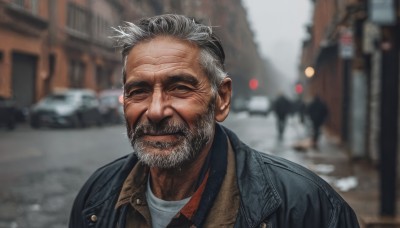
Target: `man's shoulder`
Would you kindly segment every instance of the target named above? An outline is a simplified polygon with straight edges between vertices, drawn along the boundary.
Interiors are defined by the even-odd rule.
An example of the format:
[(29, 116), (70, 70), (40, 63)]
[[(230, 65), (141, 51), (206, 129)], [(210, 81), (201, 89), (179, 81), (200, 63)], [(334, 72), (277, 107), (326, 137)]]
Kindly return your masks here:
[(123, 156), (118, 158), (102, 166), (95, 171), (94, 174), (99, 173), (99, 174), (102, 173), (106, 172), (110, 170), (114, 170), (120, 168), (125, 164), (128, 159), (130, 155), (125, 155)]
[[(239, 140), (237, 136), (233, 132), (226, 130), (227, 131), (234, 148), (236, 150), (237, 164), (241, 171), (246, 177), (245, 183), (255, 186), (252, 184), (263, 185), (265, 189), (268, 187), (273, 192), (278, 193), (279, 197), (288, 197), (293, 199), (297, 198), (299, 193), (303, 193), (303, 196), (312, 195), (326, 196), (324, 198), (334, 204), (343, 201), (333, 189), (332, 187), (316, 174), (307, 168), (301, 165), (281, 157), (255, 150)], [(248, 180), (253, 180), (258, 183), (248, 183)]]
[[(304, 195), (311, 194), (319, 193), (320, 197), (322, 195), (326, 196), (326, 198), (331, 200), (335, 199), (341, 201), (342, 199), (330, 185), (323, 179), (303, 164), (296, 163), (284, 158), (277, 156), (253, 150), (253, 153), (257, 153), (259, 156), (261, 165), (268, 177), (268, 180), (275, 188), (279, 192), (293, 193), (295, 198), (298, 192), (304, 193)], [(339, 203), (337, 202), (330, 202), (333, 203)]]
[(92, 179), (100, 179), (106, 182), (108, 181), (116, 175), (127, 165), (128, 161), (132, 159), (132, 154), (128, 154), (117, 159), (104, 165), (96, 170), (91, 176), (88, 181)]
[(99, 168), (90, 176), (82, 187), (77, 196), (76, 201), (86, 206), (83, 207), (89, 207), (97, 202), (104, 200), (106, 196), (112, 196), (118, 188), (120, 184), (123, 181), (125, 173), (124, 170), (129, 168), (127, 166), (135, 165), (129, 163), (134, 163), (133, 158), (133, 154), (130, 155), (126, 155), (115, 160)]
[(104, 188), (104, 186), (108, 185), (109, 187), (105, 188), (106, 189), (110, 189), (110, 183), (118, 181), (118, 176), (122, 175), (124, 169), (128, 169), (125, 167), (130, 164), (130, 160), (132, 160), (132, 154), (128, 155), (126, 155), (115, 160), (97, 169), (88, 179), (82, 189), (83, 190), (85, 189), (91, 192), (95, 192), (99, 190)]
[(259, 153), (263, 163), (268, 171), (269, 176), (271, 181), (276, 182), (284, 183), (286, 182), (292, 186), (295, 185), (298, 187), (305, 186), (305, 188), (311, 190), (313, 185), (314, 187), (326, 190), (327, 187), (330, 191), (330, 186), (320, 177), (316, 174), (304, 166), (281, 157), (276, 156), (260, 152), (255, 153)]
[(266, 173), (263, 183), (265, 188), (269, 188), (271, 194), (264, 194), (271, 196), (272, 193), (275, 193), (275, 197), (280, 206), (276, 209), (276, 215), (285, 217), (291, 213), (295, 221), (309, 217), (309, 210), (316, 205), (318, 212), (314, 211), (311, 213), (319, 213), (326, 219), (321, 221), (315, 220), (315, 224), (325, 224), (328, 226), (336, 227), (334, 224), (348, 223), (354, 225), (350, 227), (356, 227), (356, 217), (352, 209), (338, 193), (323, 179), (307, 168), (301, 165), (279, 157), (255, 151), (259, 155), (262, 169)]

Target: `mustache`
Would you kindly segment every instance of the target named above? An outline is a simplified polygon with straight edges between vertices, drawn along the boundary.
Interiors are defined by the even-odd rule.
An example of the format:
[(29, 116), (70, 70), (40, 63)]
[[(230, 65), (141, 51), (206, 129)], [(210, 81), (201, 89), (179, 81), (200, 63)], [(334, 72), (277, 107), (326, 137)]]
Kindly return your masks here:
[(185, 125), (181, 123), (170, 123), (172, 122), (158, 123), (156, 124), (147, 122), (149, 123), (142, 123), (137, 125), (136, 127), (132, 128), (133, 130), (131, 133), (131, 137), (134, 138), (139, 138), (145, 135), (158, 135), (175, 134), (183, 136), (188, 135), (190, 132), (189, 128)]

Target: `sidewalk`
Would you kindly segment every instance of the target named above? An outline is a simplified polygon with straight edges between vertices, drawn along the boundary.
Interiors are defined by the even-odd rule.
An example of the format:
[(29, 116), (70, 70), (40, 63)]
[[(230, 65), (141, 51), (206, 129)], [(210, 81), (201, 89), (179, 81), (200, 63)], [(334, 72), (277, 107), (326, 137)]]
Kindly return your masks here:
[[(305, 153), (310, 160), (310, 164), (324, 164), (323, 166), (318, 165), (307, 167), (318, 174), (334, 187), (341, 196), (346, 200), (356, 213), (360, 222), (361, 227), (370, 228), (377, 228), (383, 227), (387, 228), (400, 227), (400, 218), (398, 213), (396, 218), (384, 218), (379, 216), (380, 199), (379, 186), (379, 170), (367, 161), (360, 160), (356, 161), (351, 160), (345, 150), (332, 138), (324, 134), (319, 143), (319, 147), (318, 151), (309, 148)], [(399, 196), (397, 200), (397, 205), (400, 205)]]

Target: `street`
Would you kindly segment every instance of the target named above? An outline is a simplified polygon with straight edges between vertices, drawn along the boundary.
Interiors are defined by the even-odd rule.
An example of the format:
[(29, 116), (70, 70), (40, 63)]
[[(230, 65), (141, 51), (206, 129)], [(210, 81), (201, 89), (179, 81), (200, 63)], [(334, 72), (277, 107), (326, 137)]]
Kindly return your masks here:
[(80, 129), (52, 129), (34, 130), (26, 126), (19, 126), (15, 131), (9, 132), (1, 129), (0, 134), (0, 180), (1, 184), (0, 197), (0, 228), (19, 227), (36, 227), (40, 228), (49, 227), (66, 227), (72, 201), (81, 185), (95, 169), (108, 162), (130, 152), (130, 147), (125, 136), (125, 128), (121, 125), (109, 127)]
[[(114, 126), (94, 127), (83, 129), (46, 129), (34, 130), (27, 126), (20, 126), (13, 131), (0, 130), (0, 180), (1, 184), (0, 193), (0, 228), (56, 228), (67, 227), (69, 212), (75, 195), (84, 182), (95, 169), (131, 151), (130, 146), (125, 134), (125, 128), (122, 124)], [(250, 116), (244, 113), (231, 113), (229, 117), (223, 124), (238, 134), (239, 138), (252, 147), (261, 151), (284, 157), (309, 168), (318, 173), (328, 181), (341, 176), (346, 177), (348, 173), (348, 165), (341, 163), (345, 157), (342, 153), (336, 152), (329, 153), (313, 151), (304, 152), (292, 150), (292, 145), (297, 141), (305, 138), (305, 129), (296, 118), (291, 118), (288, 122), (283, 142), (277, 142), (277, 136), (274, 116)], [(354, 183), (350, 183), (350, 188), (355, 187)], [(345, 187), (349, 187), (349, 183), (344, 183)], [(323, 164), (328, 159), (330, 164)]]

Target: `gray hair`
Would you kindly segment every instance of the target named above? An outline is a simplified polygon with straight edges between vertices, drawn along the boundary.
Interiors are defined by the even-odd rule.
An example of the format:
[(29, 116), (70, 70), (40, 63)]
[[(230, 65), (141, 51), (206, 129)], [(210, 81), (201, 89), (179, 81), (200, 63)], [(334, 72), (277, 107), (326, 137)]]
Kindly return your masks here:
[(172, 14), (165, 14), (148, 18), (144, 18), (135, 23), (125, 22), (125, 24), (114, 29), (116, 34), (112, 37), (116, 43), (118, 47), (122, 48), (122, 57), (124, 65), (122, 73), (123, 75), (123, 83), (126, 79), (126, 62), (127, 56), (133, 47), (139, 43), (145, 41), (150, 40), (158, 36), (171, 36), (195, 44), (200, 50), (199, 62), (210, 82), (214, 92), (216, 92), (221, 82), (227, 75), (224, 69), (224, 63), (225, 55), (220, 40), (213, 32), (212, 27), (204, 25), (192, 19), (185, 16)]

